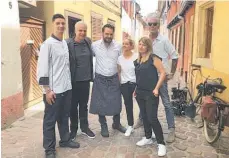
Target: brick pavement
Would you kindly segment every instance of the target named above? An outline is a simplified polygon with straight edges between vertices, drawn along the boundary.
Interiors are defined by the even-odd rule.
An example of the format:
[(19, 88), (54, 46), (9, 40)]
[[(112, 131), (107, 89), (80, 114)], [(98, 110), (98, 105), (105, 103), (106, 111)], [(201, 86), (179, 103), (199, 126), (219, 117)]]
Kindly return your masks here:
[[(108, 117), (108, 123), (110, 134), (110, 138), (103, 138), (100, 134), (100, 127), (97, 116), (89, 114), (89, 121), (91, 129), (96, 133), (96, 139), (90, 139), (78, 133), (77, 140), (82, 146), (78, 149), (74, 149), (60, 148), (57, 142), (57, 154), (58, 158), (157, 158), (157, 148), (155, 144), (142, 147), (137, 147), (135, 144), (144, 134), (143, 128), (138, 129), (129, 137), (125, 137), (123, 134), (111, 129), (112, 117)], [(25, 111), (25, 116), (11, 125), (10, 127), (2, 131), (2, 158), (44, 158), (44, 151), (42, 145), (42, 128), (43, 108), (43, 104), (41, 103)], [(205, 140), (203, 134), (202, 129), (196, 128), (195, 123), (191, 122), (188, 118), (180, 117), (176, 117), (176, 138), (175, 142), (171, 144), (167, 144), (167, 158), (181, 158), (185, 157), (190, 158), (229, 158), (229, 134), (224, 134), (214, 146), (209, 145)], [(163, 105), (160, 105), (159, 114), (159, 119), (162, 124), (165, 138), (166, 138), (168, 133), (166, 120), (165, 119), (165, 114), (163, 110)], [(122, 120), (121, 121), (123, 125), (127, 125), (125, 111), (123, 108), (121, 115)], [(135, 111), (134, 109), (135, 120), (137, 119), (138, 109), (136, 102), (135, 103)], [(57, 134), (57, 141), (59, 140), (58, 131)], [(170, 83), (172, 86), (174, 83)]]

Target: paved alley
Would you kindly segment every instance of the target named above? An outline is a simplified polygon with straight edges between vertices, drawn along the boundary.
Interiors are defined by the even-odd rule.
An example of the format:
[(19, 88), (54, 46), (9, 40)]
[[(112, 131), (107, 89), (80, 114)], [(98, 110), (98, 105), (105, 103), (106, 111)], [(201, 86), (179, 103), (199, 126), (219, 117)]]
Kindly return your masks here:
[[(90, 139), (78, 133), (77, 140), (82, 146), (78, 149), (59, 148), (58, 141), (60, 136), (57, 136), (57, 156), (60, 158), (153, 158), (157, 157), (157, 147), (155, 144), (144, 147), (137, 147), (135, 144), (144, 134), (143, 128), (138, 129), (129, 137), (125, 137), (124, 134), (114, 131), (111, 127), (112, 117), (108, 117), (108, 122), (110, 134), (110, 138), (103, 138), (100, 134), (100, 127), (97, 116), (89, 114), (89, 121), (91, 129), (96, 133), (96, 139)], [(44, 158), (44, 151), (42, 145), (42, 128), (43, 108), (43, 104), (41, 103), (25, 111), (25, 117), (15, 122), (8, 128), (2, 131), (2, 158)], [(171, 144), (167, 144), (167, 158), (181, 158), (185, 157), (190, 158), (229, 158), (229, 134), (224, 134), (218, 142), (213, 147), (206, 142), (203, 135), (202, 129), (197, 128), (188, 118), (180, 117), (176, 117), (176, 141)], [(165, 120), (165, 115), (163, 109), (163, 105), (160, 105), (159, 118), (164, 130), (164, 136), (167, 137), (168, 130), (167, 129), (167, 124)], [(125, 110), (123, 107), (121, 121), (123, 125), (127, 125), (126, 119)], [(138, 107), (135, 101), (135, 120), (137, 119), (138, 111)]]

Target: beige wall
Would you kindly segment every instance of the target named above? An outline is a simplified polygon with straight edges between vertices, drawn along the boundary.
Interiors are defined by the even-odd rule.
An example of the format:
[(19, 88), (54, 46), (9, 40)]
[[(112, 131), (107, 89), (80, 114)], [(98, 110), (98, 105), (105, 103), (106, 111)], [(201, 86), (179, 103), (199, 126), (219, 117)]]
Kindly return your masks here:
[(1, 1), (2, 8), (1, 13), (1, 14), (6, 15), (8, 15), (1, 19), (1, 47), (2, 45), (1, 52), (1, 71), (2, 69), (1, 75), (2, 79), (1, 88), (2, 93), (1, 94), (1, 99), (12, 95), (22, 91), (22, 78), (21, 67), (20, 46), (20, 29), (19, 20), (18, 5), (17, 0), (12, 0), (12, 9), (9, 8), (9, 6), (8, 1)]
[[(103, 17), (103, 24), (107, 23), (108, 18), (114, 20), (115, 22), (116, 29), (115, 34), (115, 39), (119, 41), (121, 40), (121, 17), (111, 12), (110, 11), (99, 6), (90, 1), (64, 1), (66, 2), (61, 1), (49, 2), (51, 1), (42, 2), (44, 15), (43, 17), (46, 22), (46, 37), (50, 36), (52, 32), (52, 26), (51, 19), (53, 14), (58, 13), (65, 15), (65, 11), (71, 12), (78, 15), (83, 17), (83, 21), (88, 25), (88, 31), (87, 33), (90, 38), (91, 36), (91, 13), (92, 11), (96, 13), (101, 14)], [(113, 9), (117, 10), (118, 12), (119, 8), (114, 6)], [(104, 1), (104, 5), (111, 2)], [(65, 39), (67, 36), (67, 34), (65, 34)]]

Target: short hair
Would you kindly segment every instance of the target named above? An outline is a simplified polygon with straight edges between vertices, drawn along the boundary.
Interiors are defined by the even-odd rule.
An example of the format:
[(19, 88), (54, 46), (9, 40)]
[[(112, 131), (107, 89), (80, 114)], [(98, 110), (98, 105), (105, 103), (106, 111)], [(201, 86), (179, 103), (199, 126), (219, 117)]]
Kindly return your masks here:
[(52, 18), (52, 22), (56, 21), (54, 20), (60, 18), (62, 19), (65, 19), (63, 15), (61, 14), (54, 14)]
[(153, 18), (157, 20), (159, 24), (160, 22), (160, 18), (157, 12), (155, 12), (147, 14), (146, 19), (147, 22), (149, 18)]
[(82, 21), (79, 21), (75, 23), (75, 27), (80, 24), (82, 24), (86, 26), (87, 28), (87, 24), (86, 23)]
[(113, 30), (114, 33), (115, 31), (115, 27), (113, 25), (109, 24), (105, 24), (102, 28), (102, 32), (104, 32), (105, 28), (109, 28)]

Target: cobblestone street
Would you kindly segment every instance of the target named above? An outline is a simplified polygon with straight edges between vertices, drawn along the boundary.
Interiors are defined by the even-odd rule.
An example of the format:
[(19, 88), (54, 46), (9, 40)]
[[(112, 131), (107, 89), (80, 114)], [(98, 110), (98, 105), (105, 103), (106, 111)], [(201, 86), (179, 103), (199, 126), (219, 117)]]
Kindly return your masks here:
[[(124, 134), (115, 131), (111, 128), (112, 118), (107, 116), (110, 134), (110, 138), (103, 138), (100, 134), (100, 127), (97, 116), (89, 114), (89, 121), (91, 129), (96, 133), (96, 139), (90, 139), (78, 133), (77, 140), (82, 146), (78, 149), (59, 148), (58, 141), (60, 136), (57, 136), (57, 156), (60, 158), (112, 158), (153, 158), (157, 157), (157, 147), (155, 143), (145, 147), (138, 147), (134, 144), (144, 136), (143, 128), (138, 129), (129, 137), (125, 137)], [(25, 117), (15, 122), (8, 128), (2, 131), (2, 158), (44, 158), (44, 151), (42, 145), (42, 130), (43, 108), (43, 103), (41, 103), (25, 111)], [(179, 158), (183, 157), (192, 158), (229, 158), (229, 134), (223, 134), (218, 142), (213, 147), (206, 142), (203, 135), (202, 129), (197, 128), (194, 123), (187, 118), (181, 117), (176, 117), (176, 138), (175, 142), (171, 144), (167, 144), (167, 158)], [(162, 124), (165, 138), (166, 138), (168, 132), (163, 105), (160, 104), (159, 119)], [(123, 125), (127, 125), (126, 120), (125, 110), (123, 107), (121, 121)], [(138, 107), (135, 101), (135, 120), (137, 119), (138, 111)]]

